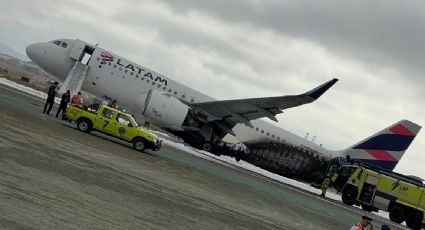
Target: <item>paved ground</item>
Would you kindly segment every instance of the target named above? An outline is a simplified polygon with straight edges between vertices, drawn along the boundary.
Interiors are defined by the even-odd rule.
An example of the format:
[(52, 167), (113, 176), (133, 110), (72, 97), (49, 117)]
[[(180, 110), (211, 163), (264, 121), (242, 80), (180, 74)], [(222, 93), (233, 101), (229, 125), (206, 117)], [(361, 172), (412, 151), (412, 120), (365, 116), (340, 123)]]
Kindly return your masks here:
[[(237, 170), (196, 157), (166, 146), (159, 152), (138, 153), (124, 144), (115, 142), (97, 135), (80, 133), (67, 123), (41, 113), (43, 102), (0, 85), (0, 229), (347, 229), (362, 216), (358, 209), (349, 207), (312, 195), (249, 173), (244, 170)], [(376, 221), (376, 230), (382, 222)]]

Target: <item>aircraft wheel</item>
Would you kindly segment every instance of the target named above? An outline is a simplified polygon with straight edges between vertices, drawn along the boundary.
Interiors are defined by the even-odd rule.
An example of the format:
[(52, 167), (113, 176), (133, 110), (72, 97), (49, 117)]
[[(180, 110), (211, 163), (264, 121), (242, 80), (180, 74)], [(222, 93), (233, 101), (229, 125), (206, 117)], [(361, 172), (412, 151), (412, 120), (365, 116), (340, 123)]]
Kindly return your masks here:
[(406, 221), (407, 228), (408, 227), (412, 229), (421, 229), (422, 222), (423, 216), (424, 215), (420, 212), (416, 211), (411, 211), (411, 213), (407, 216)]
[(142, 152), (145, 148), (145, 141), (141, 138), (136, 138), (133, 142), (133, 148), (138, 151)]
[(90, 121), (86, 119), (80, 119), (77, 123), (77, 127), (80, 131), (88, 133), (88, 131), (89, 133), (92, 127), (92, 125), (91, 121)]
[(399, 224), (403, 222), (404, 220), (404, 215), (403, 208), (397, 205), (395, 205), (390, 209), (389, 216), (389, 217), (391, 221)]

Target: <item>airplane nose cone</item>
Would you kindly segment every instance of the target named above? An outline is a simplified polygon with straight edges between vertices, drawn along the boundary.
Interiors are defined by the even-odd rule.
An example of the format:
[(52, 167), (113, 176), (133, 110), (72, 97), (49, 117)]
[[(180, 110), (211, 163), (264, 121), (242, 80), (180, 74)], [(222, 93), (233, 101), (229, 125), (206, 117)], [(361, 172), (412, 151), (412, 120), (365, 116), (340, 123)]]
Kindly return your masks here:
[(43, 52), (43, 48), (41, 44), (35, 43), (36, 44), (32, 44), (28, 46), (27, 45), (26, 52), (28, 57), (34, 62), (38, 64), (39, 64), (39, 61), (42, 56)]

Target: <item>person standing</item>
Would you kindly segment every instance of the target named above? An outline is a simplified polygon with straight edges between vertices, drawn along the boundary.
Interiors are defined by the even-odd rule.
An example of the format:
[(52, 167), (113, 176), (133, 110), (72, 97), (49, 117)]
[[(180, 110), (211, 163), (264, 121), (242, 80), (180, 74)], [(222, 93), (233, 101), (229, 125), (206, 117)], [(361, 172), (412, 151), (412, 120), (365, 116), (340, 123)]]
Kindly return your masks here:
[(326, 192), (331, 182), (331, 178), (329, 174), (327, 174), (323, 181), (321, 185), (321, 189), (322, 191), (321, 196), (325, 196), (326, 194)]
[(369, 226), (369, 230), (373, 230), (374, 228), (372, 223), (372, 218), (369, 217), (364, 215), (361, 220), (358, 224), (354, 225), (349, 229), (352, 230), (367, 230), (367, 226)]
[(47, 94), (47, 97), (43, 112), (44, 113), (48, 112), (47, 113), (49, 116), (50, 114), (50, 112), (53, 106), (55, 97), (56, 95), (56, 89), (58, 85), (58, 82), (54, 82), (54, 84), (52, 86), (51, 85)]
[(61, 101), (58, 109), (56, 115), (56, 119), (61, 111), (62, 113), (62, 120), (65, 120), (66, 116), (66, 110), (67, 106), (70, 101), (70, 90), (67, 90), (63, 95), (62, 93)]
[(77, 95), (74, 95), (71, 100), (71, 103), (74, 105), (81, 107), (83, 102), (82, 101), (81, 92), (78, 92)]

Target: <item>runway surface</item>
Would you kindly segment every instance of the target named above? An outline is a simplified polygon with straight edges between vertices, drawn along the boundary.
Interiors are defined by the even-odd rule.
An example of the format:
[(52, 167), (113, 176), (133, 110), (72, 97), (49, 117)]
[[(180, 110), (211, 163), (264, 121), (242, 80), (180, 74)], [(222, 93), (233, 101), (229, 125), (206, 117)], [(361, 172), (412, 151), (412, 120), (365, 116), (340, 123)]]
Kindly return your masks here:
[[(186, 153), (165, 145), (161, 151), (141, 153), (134, 151), (125, 143), (96, 134), (87, 134), (77, 131), (73, 125), (42, 113), (43, 102), (33, 97), (4, 86), (0, 86), (0, 229), (349, 229), (351, 225), (358, 221), (363, 212), (354, 207), (349, 207), (338, 203), (269, 179), (246, 170), (215, 163)], [(375, 229), (379, 229), (383, 219), (374, 216)], [(391, 225), (392, 229), (402, 229), (400, 225)]]

